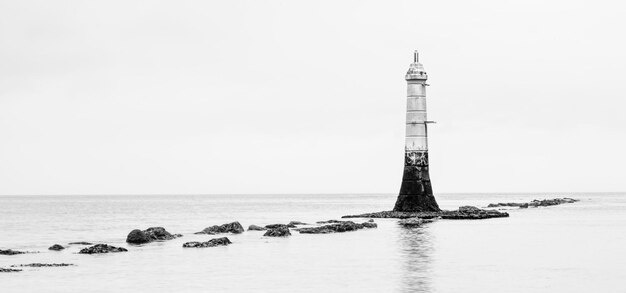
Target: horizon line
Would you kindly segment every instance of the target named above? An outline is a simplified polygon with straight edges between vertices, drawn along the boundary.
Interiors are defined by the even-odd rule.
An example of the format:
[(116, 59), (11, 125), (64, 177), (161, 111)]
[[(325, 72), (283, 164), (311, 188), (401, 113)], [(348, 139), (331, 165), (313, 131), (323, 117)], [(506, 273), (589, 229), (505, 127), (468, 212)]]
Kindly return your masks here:
[[(125, 193), (103, 194), (90, 193), (88, 194), (0, 194), (0, 197), (25, 196), (204, 196), (227, 195), (239, 196), (242, 195), (397, 195), (397, 193), (371, 192), (338, 192), (334, 193), (329, 193), (147, 193), (143, 194), (137, 193)], [(508, 194), (512, 195), (519, 194), (570, 194), (601, 193), (608, 194), (615, 194), (626, 193), (626, 191), (559, 191), (553, 192), (545, 191), (523, 192), (514, 192), (509, 191), (505, 192), (445, 192), (437, 193), (434, 195), (450, 195), (457, 194), (462, 195), (491, 194)]]

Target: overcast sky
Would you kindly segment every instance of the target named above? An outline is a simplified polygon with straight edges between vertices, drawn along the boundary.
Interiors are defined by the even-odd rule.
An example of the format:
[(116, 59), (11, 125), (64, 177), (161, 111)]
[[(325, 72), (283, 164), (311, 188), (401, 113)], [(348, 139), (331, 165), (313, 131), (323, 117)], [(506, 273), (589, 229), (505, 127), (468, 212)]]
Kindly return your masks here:
[(438, 122), (429, 128), (431, 175), (435, 192), (626, 191), (626, 125), (624, 83), (626, 75), (625, 6), (616, 1), (138, 1), (0, 1), (0, 194), (344, 193), (398, 193), (403, 166), (406, 89), (404, 77), (416, 48), (429, 75), (428, 117)]

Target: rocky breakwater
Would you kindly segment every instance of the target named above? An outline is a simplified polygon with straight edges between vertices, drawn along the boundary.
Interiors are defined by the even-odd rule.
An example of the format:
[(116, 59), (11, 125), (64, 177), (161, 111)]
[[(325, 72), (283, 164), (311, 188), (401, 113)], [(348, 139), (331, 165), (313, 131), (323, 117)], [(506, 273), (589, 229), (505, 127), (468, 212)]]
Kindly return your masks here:
[(333, 223), (316, 227), (299, 228), (297, 231), (302, 234), (320, 234), (339, 233), (359, 230), (365, 228), (376, 228), (378, 224), (371, 222), (357, 223), (350, 221), (338, 221), (332, 220), (326, 222), (333, 222)]
[(127, 236), (126, 242), (132, 244), (143, 244), (155, 241), (162, 241), (174, 239), (183, 236), (180, 234), (172, 234), (167, 231), (162, 227), (152, 227), (142, 231), (138, 229), (132, 230)]
[(238, 222), (231, 222), (233, 223), (229, 223), (221, 225), (220, 226), (216, 225), (209, 227), (206, 228), (199, 232), (193, 233), (196, 234), (206, 234), (213, 235), (223, 233), (229, 233), (238, 234), (244, 232), (244, 229), (242, 225)]
[(121, 247), (117, 247), (105, 244), (97, 244), (95, 245), (90, 247), (84, 248), (79, 251), (79, 254), (95, 254), (110, 253), (125, 252), (129, 251), (126, 249)]
[(204, 248), (208, 247), (225, 246), (233, 243), (226, 237), (222, 237), (220, 238), (215, 238), (205, 242), (196, 242), (198, 241), (184, 243), (183, 246), (185, 248)]
[(344, 216), (341, 218), (395, 218), (404, 219), (413, 218), (432, 219), (436, 218), (462, 220), (483, 219), (504, 217), (508, 217), (510, 215), (505, 212), (501, 212), (493, 210), (486, 210), (471, 206), (461, 206), (458, 210), (450, 211), (445, 210), (434, 212), (410, 212), (388, 211)]
[(574, 203), (580, 201), (572, 198), (555, 198), (553, 199), (548, 199), (538, 200), (536, 199), (530, 202), (526, 203), (517, 203), (513, 202), (503, 203), (492, 203), (487, 206), (488, 208), (503, 207), (517, 207), (521, 208), (538, 207), (552, 206), (557, 205), (569, 203)]

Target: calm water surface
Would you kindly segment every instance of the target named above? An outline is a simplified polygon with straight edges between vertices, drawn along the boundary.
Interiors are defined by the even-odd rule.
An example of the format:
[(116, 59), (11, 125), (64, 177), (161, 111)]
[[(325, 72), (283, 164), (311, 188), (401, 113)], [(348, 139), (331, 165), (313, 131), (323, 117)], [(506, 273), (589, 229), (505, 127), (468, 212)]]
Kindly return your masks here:
[[(234, 242), (231, 246), (200, 249), (182, 248), (182, 243), (189, 241), (205, 241), (217, 236), (192, 234), (210, 225), (239, 221), (246, 227), (251, 224), (285, 223), (292, 220), (311, 222), (338, 218), (343, 215), (391, 209), (396, 195), (206, 195), (120, 196), (0, 196), (0, 248), (37, 251), (42, 253), (0, 257), (0, 267), (36, 262), (49, 263), (74, 263), (76, 267), (42, 268), (26, 268), (20, 273), (0, 273), (0, 292), (493, 292), (626, 292), (626, 193), (590, 194), (442, 194), (436, 196), (442, 208), (453, 209), (461, 205), (484, 206), (491, 202), (520, 201), (568, 195), (582, 200), (578, 203), (545, 208), (510, 210), (510, 218), (475, 221), (440, 220), (422, 227), (410, 229), (400, 227), (395, 219), (376, 219), (379, 228), (347, 233), (326, 235), (301, 235), (294, 231), (292, 238), (262, 238), (263, 232), (249, 231), (239, 235), (226, 235)], [(140, 246), (126, 245), (125, 238), (131, 229), (163, 225), (169, 232), (185, 234), (183, 238)], [(128, 248), (128, 253), (97, 255), (81, 255), (76, 253), (82, 246), (72, 246), (61, 252), (48, 251), (47, 247), (57, 243), (64, 245), (74, 241), (105, 243)]]

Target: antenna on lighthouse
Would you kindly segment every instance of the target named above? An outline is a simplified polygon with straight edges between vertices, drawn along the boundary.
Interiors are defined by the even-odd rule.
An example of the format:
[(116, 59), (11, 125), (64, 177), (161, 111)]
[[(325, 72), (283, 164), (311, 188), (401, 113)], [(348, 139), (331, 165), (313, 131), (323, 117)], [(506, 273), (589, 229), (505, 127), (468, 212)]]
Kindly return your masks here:
[(418, 63), (419, 59), (419, 54), (417, 50), (415, 50), (414, 53), (414, 63)]

